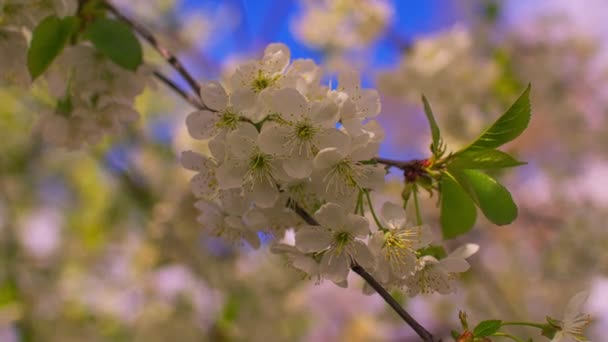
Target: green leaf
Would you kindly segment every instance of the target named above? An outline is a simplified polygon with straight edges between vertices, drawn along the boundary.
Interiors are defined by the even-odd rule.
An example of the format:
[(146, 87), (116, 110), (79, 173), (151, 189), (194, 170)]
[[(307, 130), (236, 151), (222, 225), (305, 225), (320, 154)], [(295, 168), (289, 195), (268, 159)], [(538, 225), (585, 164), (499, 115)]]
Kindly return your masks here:
[(468, 192), (487, 218), (494, 223), (498, 225), (505, 225), (514, 221), (517, 216), (518, 210), (516, 205), (513, 200), (511, 195), (507, 189), (493, 178), (482, 172), (475, 170), (461, 170), (461, 176), (456, 176), (465, 190)]
[(440, 221), (444, 238), (450, 239), (467, 232), (472, 228), (476, 220), (477, 215), (473, 200), (467, 193), (448, 172), (442, 174), (440, 181), (441, 197), (441, 210)]
[(142, 49), (138, 40), (130, 28), (125, 24), (116, 20), (105, 18), (99, 18), (92, 23), (87, 29), (84, 36), (91, 41), (95, 47), (116, 64), (128, 70), (134, 71), (142, 62)]
[(438, 245), (429, 245), (429, 246), (416, 250), (420, 257), (421, 256), (429, 255), (434, 257), (438, 260), (440, 260), (446, 257), (447, 257), (447, 253), (443, 247)]
[(461, 153), (468, 150), (491, 149), (498, 147), (518, 137), (525, 129), (528, 125), (531, 115), (531, 106), (529, 97), (531, 86), (530, 84), (526, 89), (510, 108), (472, 143), (468, 146), (456, 153)]
[(49, 16), (42, 20), (32, 32), (32, 40), (27, 55), (27, 66), (32, 79), (35, 79), (43, 73), (49, 66), (52, 62), (61, 52), (78, 26), (78, 19), (72, 15), (61, 19), (55, 16)]
[(432, 137), (432, 142), (431, 149), (434, 154), (439, 148), (441, 136), (440, 138), (440, 131), (435, 119), (430, 105), (428, 101), (423, 94), (422, 99), (425, 113), (430, 126)]
[(486, 320), (481, 322), (475, 327), (473, 332), (475, 337), (483, 337), (490, 336), (497, 332), (498, 332), (502, 325), (502, 321), (500, 320)]
[(515, 159), (507, 153), (498, 150), (488, 149), (483, 149), (481, 150), (468, 150), (458, 154), (454, 155), (453, 160), (449, 163), (450, 167), (458, 169), (485, 169), (506, 168), (524, 165), (528, 163), (522, 162)]

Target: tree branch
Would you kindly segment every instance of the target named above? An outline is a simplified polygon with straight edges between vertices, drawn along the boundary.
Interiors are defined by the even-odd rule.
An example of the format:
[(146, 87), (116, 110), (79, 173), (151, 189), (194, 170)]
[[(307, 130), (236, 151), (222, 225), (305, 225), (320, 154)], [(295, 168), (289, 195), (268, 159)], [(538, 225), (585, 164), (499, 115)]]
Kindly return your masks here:
[[(417, 334), (425, 342), (440, 342), (440, 340), (434, 338), (434, 336), (412, 317), (390, 294), (378, 281), (361, 266), (353, 262), (351, 269), (365, 280), (385, 301)], [(319, 226), (319, 223), (303, 208), (296, 202), (289, 197), (287, 205), (290, 208), (308, 224), (311, 225)]]
[(170, 52), (160, 44), (153, 34), (142, 25), (124, 15), (108, 1), (104, 1), (105, 7), (116, 17), (128, 25), (151, 45), (155, 48), (155, 49), (186, 81), (199, 98), (201, 87), (190, 73), (183, 65), (175, 55)]
[(183, 98), (190, 104), (194, 107), (198, 109), (206, 109), (207, 107), (201, 104), (199, 100), (188, 93), (178, 85), (162, 73), (158, 71), (153, 71), (155, 77)]

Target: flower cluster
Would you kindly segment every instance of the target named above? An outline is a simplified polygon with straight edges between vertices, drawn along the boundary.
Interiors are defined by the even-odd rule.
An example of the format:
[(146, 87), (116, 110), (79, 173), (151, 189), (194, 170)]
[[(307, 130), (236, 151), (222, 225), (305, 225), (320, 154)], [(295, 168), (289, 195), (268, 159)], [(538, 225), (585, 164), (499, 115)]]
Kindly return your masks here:
[(393, 14), (393, 9), (388, 1), (376, 0), (303, 0), (304, 14), (293, 24), (296, 35), (305, 43), (318, 48), (339, 50), (353, 48), (360, 48), (375, 40), (387, 26)]
[(3, 60), (0, 64), (0, 82), (11, 85), (26, 86), (30, 83), (30, 78), (26, 65), (26, 57), (28, 46), (28, 38), (32, 31), (41, 20), (50, 15), (56, 15), (60, 17), (74, 14), (77, 8), (77, 0), (0, 0), (0, 55), (3, 56)]
[[(358, 73), (346, 72), (339, 75), (337, 89), (322, 86), (320, 68), (309, 60), (290, 60), (290, 51), (284, 44), (271, 44), (265, 49), (263, 59), (244, 63), (223, 84), (213, 81), (202, 85), (201, 96), (209, 109), (192, 112), (186, 120), (189, 133), (194, 139), (208, 140), (210, 156), (186, 150), (181, 157), (185, 168), (198, 172), (191, 180), (193, 193), (200, 199), (195, 206), (202, 211), (199, 219), (212, 233), (238, 243), (245, 241), (254, 248), (261, 246), (258, 233), (263, 232), (275, 239), (271, 250), (286, 255), (292, 266), (319, 280), (325, 278), (345, 287), (350, 266), (357, 264), (376, 274), (382, 283), (397, 287), (406, 287), (412, 293), (438, 291), (444, 293), (452, 289), (451, 281), (456, 273), (466, 270), (463, 252), (441, 260), (421, 256), (419, 249), (428, 246), (431, 241), (428, 228), (412, 226), (406, 222), (404, 208), (388, 202), (382, 208), (382, 221), (376, 220), (375, 230), (365, 216), (365, 201), (376, 219), (368, 192), (378, 189), (384, 182), (385, 168), (374, 161), (383, 135), (382, 128), (372, 119), (380, 113), (379, 95), (374, 89), (362, 89)], [(291, 209), (297, 208), (312, 215), (306, 222)]]
[(78, 148), (84, 143), (94, 144), (100, 141), (104, 134), (115, 133), (122, 128), (122, 124), (132, 122), (138, 119), (138, 114), (133, 107), (135, 97), (142, 92), (144, 88), (149, 82), (150, 71), (144, 66), (140, 66), (136, 72), (129, 71), (115, 64), (89, 44), (82, 43), (66, 48), (45, 74), (49, 92), (61, 105), (43, 112), (38, 123), (38, 127), (45, 141), (54, 145), (70, 148)]
[[(401, 98), (412, 104), (420, 104), (420, 93), (424, 94), (433, 104), (434, 112), (450, 123), (449, 126), (465, 136), (476, 133), (480, 129), (479, 125), (484, 121), (483, 113), (492, 113), (498, 110), (499, 103), (488, 100), (495, 98), (489, 94), (500, 77), (500, 66), (492, 59), (478, 53), (474, 38), (470, 32), (460, 26), (456, 26), (451, 30), (416, 40), (411, 49), (404, 55), (403, 59), (397, 68), (380, 74), (378, 78), (378, 85), (383, 94)], [(457, 84), (466, 84), (466, 87), (453, 87)], [(482, 100), (487, 102), (480, 106)]]
[[(145, 67), (139, 67), (136, 72), (129, 71), (115, 64), (92, 46), (91, 42), (77, 41), (66, 47), (37, 82), (48, 84), (49, 92), (53, 99), (50, 108), (42, 109), (37, 128), (45, 142), (68, 148), (78, 148), (85, 143), (95, 143), (100, 141), (104, 134), (115, 132), (124, 123), (131, 122), (139, 118), (133, 107), (134, 99), (143, 89), (148, 82), (149, 71)], [(38, 24), (49, 16), (56, 16), (60, 18), (76, 14), (79, 2), (75, 0), (1, 0), (0, 5), (0, 54), (4, 57), (0, 67), (0, 82), (25, 87), (31, 83), (31, 78), (26, 65), (27, 55), (32, 33)]]

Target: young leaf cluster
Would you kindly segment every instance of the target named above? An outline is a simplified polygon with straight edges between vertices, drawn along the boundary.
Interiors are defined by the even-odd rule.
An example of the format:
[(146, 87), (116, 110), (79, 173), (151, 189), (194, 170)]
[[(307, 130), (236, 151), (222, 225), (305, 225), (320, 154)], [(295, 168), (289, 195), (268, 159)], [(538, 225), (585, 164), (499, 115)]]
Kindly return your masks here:
[(30, 45), (27, 56), (27, 65), (31, 78), (35, 79), (45, 72), (52, 63), (61, 53), (68, 43), (74, 43), (80, 40), (90, 41), (97, 50), (116, 64), (127, 70), (135, 71), (142, 62), (143, 58), (142, 47), (132, 30), (125, 24), (119, 21), (105, 17), (105, 12), (97, 10), (90, 6), (85, 6), (83, 10), (73, 16), (67, 16), (62, 18), (52, 15), (42, 20), (33, 31)]
[(518, 210), (509, 191), (495, 179), (482, 170), (487, 170), (507, 168), (518, 166), (525, 164), (497, 148), (517, 138), (525, 129), (530, 121), (531, 109), (529, 96), (531, 87), (529, 85), (511, 107), (476, 139), (467, 146), (442, 159), (445, 149), (439, 129), (428, 101), (423, 97), (425, 112), (431, 128), (432, 138), (431, 151), (433, 155), (432, 162), (440, 173), (438, 180), (440, 193), (441, 225), (444, 238), (450, 239), (467, 232), (474, 226), (477, 218), (477, 208), (479, 208), (486, 218), (498, 225), (508, 225), (516, 219)]

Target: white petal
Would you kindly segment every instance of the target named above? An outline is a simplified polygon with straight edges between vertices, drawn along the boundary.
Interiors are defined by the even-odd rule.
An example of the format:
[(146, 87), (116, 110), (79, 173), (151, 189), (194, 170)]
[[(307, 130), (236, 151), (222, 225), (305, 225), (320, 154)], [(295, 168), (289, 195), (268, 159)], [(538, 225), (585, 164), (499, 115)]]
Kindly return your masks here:
[(217, 192), (219, 187), (218, 182), (216, 178), (214, 169), (203, 169), (191, 179), (191, 186), (193, 193), (196, 197), (213, 198)]
[(570, 320), (575, 317), (579, 315), (583, 312), (584, 306), (590, 294), (586, 291), (582, 291), (573, 296), (569, 301), (566, 307), (564, 321)]
[(183, 151), (181, 155), (181, 163), (184, 168), (195, 171), (200, 171), (202, 166), (205, 162), (206, 158), (201, 154), (190, 150), (186, 151)]
[(186, 125), (189, 133), (193, 138), (198, 139), (207, 139), (212, 137), (217, 134), (216, 122), (217, 123), (219, 119), (219, 114), (208, 111), (197, 111), (188, 115), (186, 119)]
[(256, 182), (251, 189), (251, 193), (249, 194), (253, 201), (256, 205), (262, 208), (269, 208), (273, 206), (278, 198), (279, 194), (277, 190), (273, 185), (268, 182)]
[(313, 103), (310, 112), (310, 117), (315, 124), (325, 128), (334, 128), (339, 118), (338, 106), (334, 103), (330, 101), (326, 100), (324, 101), (317, 101)]
[(195, 207), (200, 211), (200, 215), (197, 220), (205, 225), (210, 227), (214, 227), (219, 224), (223, 221), (223, 215), (221, 214), (221, 210), (217, 204), (211, 201), (204, 199), (205, 200), (200, 200), (195, 203)]
[(317, 148), (321, 150), (327, 148), (335, 148), (339, 151), (346, 151), (350, 146), (350, 136), (343, 132), (334, 128), (330, 128), (325, 130), (320, 131), (314, 138), (315, 142)]
[(307, 253), (314, 252), (318, 252), (322, 251), (326, 249), (330, 246), (332, 234), (329, 231), (323, 228), (314, 226), (304, 226), (297, 231), (295, 235), (296, 243), (296, 247), (303, 252)]
[(465, 259), (471, 256), (476, 253), (479, 249), (479, 245), (471, 243), (467, 243), (459, 247), (448, 255), (451, 257)]
[(274, 123), (270, 122), (264, 124), (258, 138), (258, 143), (262, 151), (269, 154), (279, 156), (286, 156), (289, 152), (288, 142), (292, 132), (292, 128)]
[(303, 179), (308, 177), (311, 175), (313, 168), (313, 161), (304, 159), (285, 159), (282, 164), (283, 168), (288, 175), (296, 179)]
[(293, 267), (294, 267), (305, 272), (311, 276), (316, 276), (319, 272), (319, 263), (312, 258), (305, 255), (300, 254), (296, 254), (292, 262)]
[(370, 142), (379, 144), (383, 141), (385, 137), (385, 133), (383, 128), (382, 127), (378, 122), (374, 120), (370, 120), (365, 124), (363, 128), (365, 132), (369, 137)]
[(386, 174), (386, 171), (384, 167), (380, 165), (364, 165), (362, 171), (362, 175), (356, 179), (357, 183), (362, 187), (370, 189), (378, 189), (382, 187), (384, 183), (384, 179)]
[(247, 209), (249, 207), (249, 203), (247, 202), (242, 194), (241, 189), (231, 189), (220, 191), (219, 195), (219, 199), (222, 205), (223, 210), (233, 215), (240, 215), (244, 213)]
[(391, 228), (399, 228), (405, 225), (406, 221), (406, 213), (403, 207), (395, 204), (391, 202), (385, 202), (382, 207), (381, 212), (382, 217)]
[(360, 89), (360, 82), (361, 84), (360, 76), (358, 72), (354, 70), (347, 70), (349, 71), (344, 71), (339, 74), (338, 77), (339, 90), (345, 91), (350, 94), (353, 93), (357, 93)]
[(357, 101), (358, 117), (369, 118), (377, 116), (381, 110), (381, 104), (378, 92), (373, 89), (364, 89), (360, 94), (361, 98)]
[(204, 83), (201, 87), (201, 91), (200, 93), (204, 103), (206, 106), (216, 111), (222, 111), (227, 107), (228, 103), (228, 96), (226, 92), (220, 83), (215, 81)]
[(280, 114), (285, 120), (293, 122), (299, 120), (304, 114), (308, 112), (308, 103), (305, 97), (296, 90), (292, 88), (284, 88), (272, 92), (269, 96), (269, 107), (271, 112)]
[(344, 154), (340, 153), (338, 149), (331, 147), (333, 148), (325, 148), (320, 151), (317, 155), (314, 160), (314, 167), (317, 169), (324, 169), (332, 167), (340, 161), (344, 159)]
[(232, 105), (236, 111), (241, 112), (245, 115), (250, 115), (255, 108), (258, 100), (257, 95), (250, 87), (246, 88), (241, 88), (237, 89), (231, 94), (230, 99)]
[(209, 150), (211, 154), (216, 160), (221, 162), (225, 159), (226, 153), (226, 141), (227, 133), (226, 131), (222, 131), (213, 138), (209, 140), (208, 145)]
[(357, 117), (357, 110), (355, 102), (352, 99), (348, 98), (342, 103), (340, 110), (340, 116), (342, 120), (357, 119), (361, 119)]
[(320, 265), (320, 271), (323, 276), (328, 279), (336, 283), (341, 283), (345, 281), (347, 277), (350, 267), (350, 261), (348, 257), (345, 253), (336, 254), (334, 251), (330, 250), (323, 255)]
[(342, 207), (334, 203), (325, 203), (314, 215), (315, 219), (319, 222), (321, 226), (334, 230), (339, 229), (344, 225), (346, 218), (347, 213)]
[(216, 172), (216, 175), (220, 189), (226, 189), (237, 188), (241, 187), (243, 182), (243, 178), (247, 171), (246, 165), (242, 164), (231, 163), (227, 162), (219, 166)]
[(369, 221), (365, 217), (358, 215), (353, 214), (348, 212), (344, 225), (344, 230), (357, 237), (364, 237), (368, 235), (370, 231), (369, 228)]
[(373, 271), (373, 269), (375, 262), (374, 257), (370, 251), (367, 245), (360, 241), (354, 241), (352, 244), (352, 256), (355, 261), (369, 272)]
[(282, 72), (286, 68), (289, 63), (290, 57), (290, 51), (288, 47), (284, 44), (280, 43), (272, 43), (267, 46), (264, 52), (264, 56), (262, 62), (265, 68), (265, 71), (273, 73), (278, 72)]
[(351, 136), (356, 137), (361, 135), (365, 133), (363, 122), (361, 118), (355, 118), (346, 118), (341, 121), (343, 126), (346, 130)]
[(358, 136), (354, 139), (363, 139), (367, 140), (367, 143), (354, 145), (352, 150), (350, 154), (349, 153), (350, 158), (354, 161), (361, 161), (368, 160), (373, 158), (377, 155), (379, 148), (379, 144), (375, 143), (369, 142), (369, 137), (365, 135)]
[(247, 223), (246, 224), (250, 229), (257, 230), (266, 228), (268, 225), (268, 220), (261, 210), (257, 208), (252, 208), (247, 210), (243, 216), (243, 220)]
[(243, 124), (238, 128), (230, 133), (227, 137), (227, 145), (232, 153), (238, 158), (244, 159), (249, 157), (253, 152), (256, 146), (257, 139), (258, 135), (257, 129), (253, 125), (249, 124)]
[(449, 257), (440, 260), (439, 265), (448, 272), (453, 273), (459, 273), (466, 272), (470, 267), (469, 263), (465, 259), (459, 258)]

